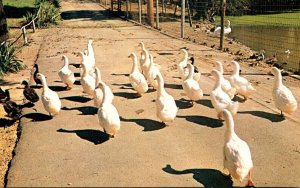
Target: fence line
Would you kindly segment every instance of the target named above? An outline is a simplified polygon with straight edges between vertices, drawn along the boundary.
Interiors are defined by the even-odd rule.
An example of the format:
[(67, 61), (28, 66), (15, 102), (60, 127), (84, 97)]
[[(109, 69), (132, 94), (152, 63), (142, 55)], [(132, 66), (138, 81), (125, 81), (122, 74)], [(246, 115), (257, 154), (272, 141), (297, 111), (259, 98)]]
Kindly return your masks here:
[[(300, 11), (297, 7), (296, 3), (287, 5), (287, 0), (277, 1), (277, 4), (268, 5), (267, 3), (259, 2), (249, 7), (245, 7), (241, 0), (227, 0), (226, 7), (226, 17), (225, 22), (228, 18), (231, 22), (231, 26), (232, 32), (227, 37), (227, 39), (236, 40), (256, 51), (264, 50), (267, 53), (264, 55), (271, 57), (276, 53), (278, 62), (284, 65), (287, 64), (285, 68), (290, 71), (300, 73)], [(220, 24), (220, 18), (221, 1), (211, 0), (184, 0), (173, 0), (154, 0), (154, 19), (156, 22), (155, 28), (175, 36), (195, 40), (200, 43), (209, 46), (220, 46), (221, 42), (218, 38), (207, 37), (201, 38), (206, 33), (211, 33), (209, 30)], [(148, 25), (147, 14), (147, 4), (148, 0), (126, 0), (126, 2), (121, 0), (100, 0), (100, 3), (106, 7), (116, 12), (120, 15), (144, 25)], [(228, 42), (223, 45), (228, 48)], [(285, 52), (290, 50), (290, 55)], [(253, 6), (259, 8), (254, 10)], [(277, 11), (270, 11), (275, 8)], [(191, 20), (186, 19), (191, 17)], [(184, 18), (187, 21), (182, 21)]]

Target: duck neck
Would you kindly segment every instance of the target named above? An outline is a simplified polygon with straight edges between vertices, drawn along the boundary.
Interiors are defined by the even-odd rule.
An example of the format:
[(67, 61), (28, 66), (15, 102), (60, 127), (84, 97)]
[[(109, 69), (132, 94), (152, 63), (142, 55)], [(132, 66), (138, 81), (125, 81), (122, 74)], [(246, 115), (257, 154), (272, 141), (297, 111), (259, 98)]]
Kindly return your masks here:
[(67, 57), (65, 55), (64, 58), (64, 68), (67, 68), (69, 65), (69, 61)]
[(279, 70), (275, 77), (274, 88), (279, 88), (282, 84), (282, 76), (280, 71)]
[(164, 86), (164, 81), (161, 74), (159, 72), (157, 79), (158, 85), (157, 94), (158, 98), (159, 96), (163, 96), (167, 94), (166, 93)]
[(217, 68), (222, 75), (224, 72), (223, 67), (221, 62), (217, 62), (216, 64)]
[(6, 97), (6, 101), (8, 101), (12, 98), (10, 98), (10, 93), (8, 89), (5, 90), (6, 95), (7, 99)]
[(187, 61), (188, 59), (188, 53), (187, 52), (183, 52), (184, 54), (184, 55), (181, 60), (182, 61)]
[(88, 76), (87, 75), (87, 71), (86, 64), (84, 63), (82, 63), (83, 72), (82, 77)]
[(43, 90), (45, 90), (49, 89), (47, 84), (46, 79), (43, 75), (41, 78), (41, 81), (43, 86)]
[(233, 75), (239, 75), (240, 67), (238, 63), (235, 63), (234, 70), (233, 71)]
[(225, 141), (227, 142), (236, 135), (234, 129), (234, 122), (232, 117), (225, 117), (225, 121), (227, 130), (225, 132)]
[(215, 82), (216, 80), (213, 90), (215, 90), (221, 87), (221, 77), (219, 74), (215, 76), (215, 80), (216, 78)]
[(99, 105), (102, 106), (106, 103), (108, 103), (107, 99), (108, 101), (107, 96), (107, 90), (106, 89), (107, 85), (106, 87), (105, 83), (101, 83), (103, 84), (101, 88), (101, 89), (103, 93), (103, 99), (101, 104)]
[(101, 80), (101, 74), (99, 69), (97, 68), (95, 69), (96, 73), (95, 71), (96, 75), (95, 79), (96, 81), (95, 83), (96, 85), (95, 84), (96, 88), (99, 84)]
[(39, 68), (37, 64), (36, 63), (35, 68), (34, 76), (35, 78), (38, 72), (39, 72)]
[(132, 58), (133, 62), (133, 64), (132, 68), (131, 73), (138, 71), (137, 58), (138, 57), (134, 56)]
[(189, 67), (189, 73), (187, 78), (185, 79), (192, 79), (194, 74), (194, 66), (192, 65), (190, 66)]

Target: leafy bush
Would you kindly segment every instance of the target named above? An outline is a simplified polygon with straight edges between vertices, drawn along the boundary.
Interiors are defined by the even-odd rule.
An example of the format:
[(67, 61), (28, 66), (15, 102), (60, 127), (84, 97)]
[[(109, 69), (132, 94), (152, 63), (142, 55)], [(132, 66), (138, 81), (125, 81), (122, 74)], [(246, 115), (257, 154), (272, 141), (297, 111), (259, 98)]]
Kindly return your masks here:
[(38, 15), (38, 19), (37, 22), (40, 23), (41, 26), (47, 26), (51, 24), (58, 24), (58, 23), (60, 19), (60, 12), (59, 8), (55, 7), (52, 3), (46, 2), (42, 2), (40, 5), (40, 11)]
[(16, 49), (14, 46), (10, 46), (7, 42), (2, 42), (0, 45), (0, 77), (9, 72), (13, 72), (13, 73), (25, 68), (26, 67), (22, 62), (21, 60), (16, 57), (15, 52), (16, 54)]
[(22, 25), (25, 25), (32, 21), (35, 17), (36, 15), (36, 13), (28, 12), (26, 12), (26, 13), (23, 17)]
[(36, 5), (39, 5), (44, 2), (49, 2), (55, 6), (55, 7), (59, 8), (60, 6), (60, 0), (36, 0)]

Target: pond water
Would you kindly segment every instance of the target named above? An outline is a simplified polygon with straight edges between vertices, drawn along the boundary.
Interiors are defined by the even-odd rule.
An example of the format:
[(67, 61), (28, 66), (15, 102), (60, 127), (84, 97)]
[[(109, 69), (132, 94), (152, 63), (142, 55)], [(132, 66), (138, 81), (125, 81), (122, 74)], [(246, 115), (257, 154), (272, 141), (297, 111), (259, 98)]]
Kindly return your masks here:
[[(248, 46), (252, 49), (258, 51), (265, 50), (267, 57), (272, 57), (277, 52), (277, 58), (280, 63), (287, 63), (286, 69), (296, 71), (300, 69), (300, 28), (285, 27), (273, 26), (232, 26), (232, 32), (229, 37), (237, 39), (240, 42)], [(289, 50), (291, 54), (284, 53)]]

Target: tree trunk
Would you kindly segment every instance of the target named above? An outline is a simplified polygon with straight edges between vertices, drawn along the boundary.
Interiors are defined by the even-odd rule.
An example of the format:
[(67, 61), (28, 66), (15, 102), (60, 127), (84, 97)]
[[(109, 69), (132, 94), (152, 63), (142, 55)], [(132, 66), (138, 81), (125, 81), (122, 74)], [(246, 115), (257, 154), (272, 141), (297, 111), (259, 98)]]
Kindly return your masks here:
[(8, 32), (6, 18), (4, 10), (4, 8), (2, 0), (0, 0), (0, 42), (1, 42), (7, 39), (8, 37)]

